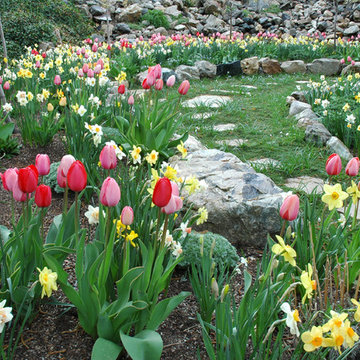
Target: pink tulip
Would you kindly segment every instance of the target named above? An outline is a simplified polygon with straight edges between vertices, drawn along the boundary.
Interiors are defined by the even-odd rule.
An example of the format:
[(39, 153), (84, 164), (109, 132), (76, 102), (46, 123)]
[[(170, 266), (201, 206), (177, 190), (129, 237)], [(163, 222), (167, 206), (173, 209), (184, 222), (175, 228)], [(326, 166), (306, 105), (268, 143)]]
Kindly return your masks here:
[(97, 52), (98, 48), (96, 44), (93, 44), (92, 49), (93, 52)]
[(94, 73), (96, 74), (100, 74), (101, 70), (101, 65), (96, 65), (94, 69)]
[(54, 79), (54, 84), (58, 86), (61, 84), (61, 79), (60, 75), (56, 75)]
[(100, 65), (101, 69), (101, 71), (104, 67), (104, 63), (102, 59), (100, 58), (97, 62), (97, 63), (95, 64)]
[(1, 181), (2, 179), (3, 186), (6, 191), (13, 191), (13, 189), (18, 180), (18, 169), (16, 168), (8, 168), (2, 175), (0, 172)]
[(2, 84), (3, 80), (1, 76), (0, 77), (0, 86)]
[(359, 168), (360, 162), (358, 157), (355, 157), (351, 159), (346, 166), (345, 171), (345, 173), (349, 176), (357, 176), (359, 172)]
[(166, 83), (166, 84), (168, 87), (172, 87), (175, 83), (176, 79), (175, 75), (171, 75), (168, 79)]
[(37, 154), (35, 161), (35, 166), (37, 169), (40, 176), (48, 175), (50, 171), (50, 159), (48, 155), (46, 154)]
[(13, 198), (17, 201), (21, 202), (25, 202), (28, 196), (29, 199), (31, 195), (30, 193), (28, 194), (22, 191), (19, 186), (18, 183), (18, 181), (15, 182), (12, 192), (13, 194)]
[(133, 209), (129, 206), (125, 206), (122, 211), (121, 214), (121, 221), (124, 225), (128, 226), (132, 224), (134, 219), (134, 214)]
[(161, 79), (157, 79), (155, 83), (155, 89), (159, 91), (162, 90), (163, 86), (163, 80)]
[(349, 62), (353, 61), (352, 60), (352, 59), (349, 55), (347, 58), (348, 63)]
[(79, 69), (78, 72), (78, 77), (84, 77), (84, 73), (82, 69)]
[(116, 167), (117, 163), (117, 158), (115, 150), (113, 146), (109, 145), (105, 145), (101, 152), (99, 157), (101, 165), (104, 169), (113, 169)]
[(287, 197), (286, 197), (281, 207), (280, 208), (280, 215), (284, 220), (293, 221), (298, 216), (299, 208), (299, 199), (297, 195), (291, 195)]
[(162, 69), (160, 64), (158, 64), (153, 68), (154, 76), (155, 74), (155, 79), (161, 79), (162, 75)]
[(60, 171), (62, 176), (66, 178), (68, 171), (72, 164), (76, 161), (74, 157), (72, 155), (68, 154), (69, 155), (64, 155), (61, 160), (59, 166)]
[(40, 68), (41, 66), (41, 64), (39, 60), (37, 62), (36, 60), (35, 66), (36, 68)]
[(154, 71), (150, 71), (152, 72), (148, 73), (147, 78), (147, 83), (149, 87), (150, 85), (150, 87), (154, 85), (156, 80)]
[(326, 171), (328, 174), (329, 175), (338, 175), (340, 172), (342, 167), (341, 160), (340, 156), (338, 154), (334, 153), (335, 154), (330, 155), (327, 160), (326, 163)]
[(89, 68), (88, 64), (86, 63), (85, 63), (82, 68), (83, 73), (87, 74), (86, 73), (88, 72)]
[(112, 177), (107, 177), (104, 181), (101, 188), (100, 197), (100, 202), (105, 206), (107, 206), (112, 207), (117, 205), (120, 200), (121, 195), (120, 188), (115, 179), (111, 178)]
[(94, 71), (91, 69), (89, 69), (87, 73), (87, 75), (89, 78), (93, 78), (94, 76)]
[(59, 187), (64, 188), (66, 188), (67, 184), (67, 180), (66, 176), (63, 176), (62, 173), (60, 166), (59, 166), (57, 170), (57, 182), (59, 186)]
[(130, 95), (128, 99), (128, 103), (129, 105), (133, 105), (134, 103), (134, 96), (132, 95)]
[(184, 95), (186, 95), (190, 87), (190, 84), (188, 80), (184, 80), (180, 85), (178, 89), (179, 94)]
[(10, 89), (10, 85), (9, 81), (6, 81), (3, 86), (4, 91), (5, 90), (9, 90)]
[(345, 64), (345, 59), (343, 57), (340, 61), (341, 64)]
[(356, 64), (354, 60), (352, 60), (351, 63), (352, 66), (356, 66), (354, 65)]
[(180, 196), (179, 198), (179, 190), (178, 185), (174, 182), (171, 181), (171, 185), (172, 191), (170, 200), (166, 206), (162, 207), (161, 211), (169, 215), (181, 209), (183, 205), (183, 201), (182, 200)]

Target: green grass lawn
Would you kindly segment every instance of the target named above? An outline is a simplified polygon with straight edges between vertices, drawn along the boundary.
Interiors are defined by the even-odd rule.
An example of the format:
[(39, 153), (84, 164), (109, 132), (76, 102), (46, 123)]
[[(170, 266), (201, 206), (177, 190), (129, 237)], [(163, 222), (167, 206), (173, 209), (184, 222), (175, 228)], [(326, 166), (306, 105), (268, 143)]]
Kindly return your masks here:
[[(191, 81), (191, 86), (187, 98), (208, 94), (229, 96), (233, 99), (225, 105), (213, 110), (201, 105), (194, 109), (183, 108), (183, 112), (190, 114), (183, 123), (181, 130), (186, 131), (200, 139), (203, 144), (210, 148), (216, 148), (233, 153), (244, 162), (262, 158), (269, 158), (279, 161), (280, 165), (254, 168), (257, 172), (262, 172), (274, 180), (277, 185), (282, 186), (287, 178), (306, 175), (326, 178), (325, 165), (326, 160), (330, 153), (327, 149), (317, 147), (305, 141), (305, 129), (298, 128), (296, 119), (288, 117), (289, 108), (286, 103), (286, 97), (296, 90), (297, 80), (309, 80), (310, 75), (290, 75), (283, 74), (274, 76), (219, 77), (215, 79), (206, 79), (199, 81)], [(215, 124), (235, 123), (237, 127), (232, 131), (218, 132), (212, 129)], [(234, 147), (215, 143), (224, 139), (242, 139), (247, 141), (240, 146)], [(191, 114), (213, 112), (208, 119), (192, 119)], [(247, 88), (242, 85), (250, 85), (257, 88)]]

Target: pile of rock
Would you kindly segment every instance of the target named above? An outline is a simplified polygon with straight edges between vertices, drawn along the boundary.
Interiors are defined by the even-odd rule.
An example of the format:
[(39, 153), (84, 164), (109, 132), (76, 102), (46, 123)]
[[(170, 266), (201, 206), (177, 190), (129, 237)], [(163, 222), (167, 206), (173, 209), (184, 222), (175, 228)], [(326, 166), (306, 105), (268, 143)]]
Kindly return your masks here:
[[(194, 34), (198, 32), (206, 34), (217, 32), (224, 33), (229, 31), (231, 22), (233, 31), (252, 34), (260, 32), (269, 32), (279, 34), (289, 34), (293, 36), (326, 32), (328, 34), (334, 34), (334, 19), (336, 11), (334, 7), (334, 1), (327, 0), (247, 0), (243, 1), (215, 0), (96, 0), (76, 0), (77, 5), (88, 17), (93, 19), (106, 34), (106, 22), (110, 21), (110, 32), (113, 39), (126, 35), (129, 38), (134, 38), (140, 35), (149, 36), (154, 32), (166, 35), (176, 32), (189, 33)], [(341, 0), (339, 1), (336, 29), (337, 36), (349, 37), (358, 35), (360, 28), (360, 3)], [(156, 28), (145, 21), (140, 22), (142, 16), (150, 10), (160, 10), (167, 17), (170, 24), (170, 29)], [(132, 24), (141, 24), (141, 30), (137, 27)]]

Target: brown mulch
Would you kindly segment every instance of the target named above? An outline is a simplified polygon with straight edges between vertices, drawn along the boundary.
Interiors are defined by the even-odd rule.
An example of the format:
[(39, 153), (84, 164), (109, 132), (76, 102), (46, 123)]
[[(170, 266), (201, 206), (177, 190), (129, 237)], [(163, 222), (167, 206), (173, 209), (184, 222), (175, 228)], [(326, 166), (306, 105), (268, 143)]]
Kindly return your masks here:
[[(94, 340), (82, 330), (78, 323), (76, 308), (71, 307), (65, 295), (59, 289), (49, 301), (43, 301), (33, 321), (25, 327), (15, 355), (15, 360), (64, 359), (90, 359)], [(164, 344), (164, 348), (161, 360), (192, 360), (197, 358), (197, 349), (199, 349), (201, 359), (208, 359), (202, 340), (201, 328), (197, 319), (198, 306), (195, 298), (192, 294), (182, 302), (164, 322), (158, 330), (162, 337)], [(60, 161), (65, 153), (65, 149), (59, 137), (55, 137), (53, 142), (44, 148), (24, 146), (20, 149), (20, 154), (9, 159), (0, 159), (0, 172), (11, 167), (21, 168), (33, 164), (38, 153), (44, 153), (48, 154), (52, 162)], [(181, 269), (175, 271), (169, 289), (168, 295), (173, 296), (183, 291), (191, 291), (191, 286), (188, 279), (186, 270)], [(0, 224), (10, 227), (10, 195), (0, 185)], [(48, 210), (45, 221), (45, 228), (49, 227), (53, 217), (62, 212), (62, 195), (53, 194), (52, 203)], [(262, 254), (255, 249), (247, 249), (243, 256), (250, 256), (249, 266), (256, 274), (256, 259)], [(71, 270), (74, 266), (75, 262), (74, 258), (70, 257), (64, 267)], [(238, 276), (238, 290), (241, 294), (241, 276)], [(19, 215), (22, 207), (17, 203), (16, 211)], [(121, 359), (129, 359), (125, 354)], [(81, 211), (86, 211), (84, 206)]]

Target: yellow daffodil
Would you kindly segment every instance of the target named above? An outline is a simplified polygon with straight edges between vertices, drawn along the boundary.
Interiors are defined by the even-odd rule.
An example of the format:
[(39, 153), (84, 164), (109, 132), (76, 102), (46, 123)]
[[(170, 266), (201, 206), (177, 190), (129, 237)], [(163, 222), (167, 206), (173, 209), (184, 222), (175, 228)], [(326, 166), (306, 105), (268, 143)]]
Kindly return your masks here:
[(339, 328), (343, 325), (343, 321), (347, 318), (348, 314), (344, 313), (342, 313), (340, 314), (336, 312), (331, 310), (330, 313), (332, 317), (331, 318), (326, 324), (322, 326), (324, 332), (331, 331), (332, 331), (337, 328)]
[(296, 266), (296, 262), (294, 258), (296, 257), (296, 251), (290, 246), (285, 244), (284, 240), (280, 236), (276, 235), (277, 241), (278, 239), (278, 244), (274, 244), (272, 247), (272, 251), (275, 255), (279, 255), (283, 256), (285, 261), (290, 263), (292, 266)]
[(152, 150), (150, 154), (149, 152), (145, 158), (146, 160), (151, 166), (156, 164), (156, 161), (157, 163), (159, 153), (155, 150)]
[(322, 197), (322, 201), (328, 205), (330, 211), (334, 209), (335, 208), (339, 208), (343, 207), (343, 200), (345, 200), (349, 195), (345, 192), (343, 192), (340, 184), (337, 184), (333, 186), (326, 184), (325, 183), (324, 188), (325, 193)]
[(330, 337), (326, 338), (323, 338), (323, 341), (322, 346), (325, 347), (332, 347), (336, 348), (339, 353), (341, 354), (341, 347), (344, 343), (345, 337), (344, 328), (333, 328), (335, 329), (331, 332)]
[(43, 271), (38, 268), (36, 269), (40, 272), (39, 277), (40, 284), (43, 286), (42, 291), (41, 298), (43, 298), (45, 294), (49, 297), (51, 296), (53, 289), (55, 292), (58, 288), (56, 283), (57, 277), (57, 273), (51, 270), (46, 267), (44, 267)]
[(355, 311), (354, 317), (355, 321), (360, 322), (360, 303), (354, 299), (351, 299), (351, 302), (355, 305), (357, 306), (356, 313)]
[(182, 154), (182, 158), (185, 158), (187, 155), (187, 150), (184, 146), (184, 144), (181, 140), (179, 145), (177, 145), (177, 147), (178, 151)]
[(315, 350), (323, 345), (323, 339), (324, 341), (322, 328), (320, 327), (313, 326), (311, 330), (312, 331), (308, 331), (304, 332), (301, 336), (301, 339), (304, 343), (304, 350), (307, 352), (311, 352)]
[(141, 162), (141, 154), (140, 156), (141, 148), (139, 147), (135, 147), (137, 146), (133, 145), (133, 149), (130, 153), (133, 160), (133, 164), (137, 164), (136, 163), (140, 164)]
[(312, 268), (311, 264), (308, 264), (307, 269), (308, 267), (308, 271), (302, 271), (302, 273), (300, 279), (302, 284), (305, 289), (305, 294), (302, 299), (302, 302), (304, 305), (306, 298), (312, 298), (312, 294), (313, 290), (316, 290), (316, 284), (315, 280), (312, 280), (313, 269)]
[(129, 235), (128, 233), (126, 236), (126, 241), (130, 241), (130, 244), (134, 247), (136, 247), (136, 245), (133, 240), (137, 238), (138, 236), (137, 232), (136, 234), (132, 229)]
[(163, 174), (165, 178), (166, 177), (170, 180), (176, 181), (177, 179), (176, 174), (177, 176), (177, 170), (170, 166), (167, 166), (165, 171), (160, 170)]
[(199, 189), (200, 189), (200, 183), (198, 179), (194, 176), (190, 176), (192, 177), (186, 178), (185, 183), (186, 188), (189, 194), (190, 195)]
[(354, 343), (358, 341), (359, 339), (359, 337), (357, 333), (351, 328), (349, 320), (345, 320), (344, 324), (344, 328), (345, 342), (347, 347), (353, 347)]
[(204, 207), (202, 207), (198, 209), (198, 214), (200, 214), (200, 217), (196, 220), (196, 224), (199, 225), (200, 225), (206, 222), (208, 218), (208, 213), (206, 208)]
[(360, 197), (360, 192), (357, 185), (354, 181), (351, 181), (352, 186), (348, 187), (346, 190), (346, 191), (352, 198), (353, 205), (354, 203), (355, 205)]

